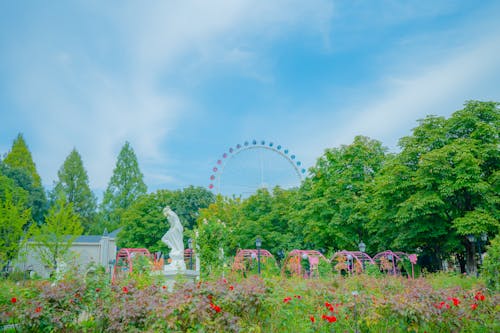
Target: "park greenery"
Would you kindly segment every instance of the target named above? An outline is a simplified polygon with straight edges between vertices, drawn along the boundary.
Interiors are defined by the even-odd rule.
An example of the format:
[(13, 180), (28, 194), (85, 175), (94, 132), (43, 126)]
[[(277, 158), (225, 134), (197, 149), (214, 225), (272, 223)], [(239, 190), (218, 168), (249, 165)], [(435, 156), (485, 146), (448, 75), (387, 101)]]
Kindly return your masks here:
[[(175, 190), (163, 189), (148, 193), (134, 150), (129, 142), (124, 142), (101, 203), (91, 190), (83, 158), (76, 148), (71, 151), (59, 170), (52, 189), (44, 189), (24, 136), (19, 134), (0, 162), (0, 270), (8, 275), (29, 239), (35, 244), (42, 244), (39, 256), (55, 271), (58, 261), (69, 258), (71, 242), (80, 234), (100, 234), (120, 228), (118, 247), (144, 247), (153, 252), (168, 250), (160, 240), (169, 226), (161, 211), (167, 204), (176, 212), (184, 226), (185, 242), (190, 237), (201, 260), (203, 284), (178, 284), (172, 293), (165, 292), (163, 286), (145, 274), (134, 275), (116, 285), (110, 285), (103, 268), (96, 267), (80, 277), (76, 273), (54, 282), (34, 280), (18, 285), (4, 279), (0, 293), (0, 321), (28, 331), (124, 331), (190, 331), (259, 332), (265, 326), (267, 332), (296, 332), (359, 331), (390, 332), (498, 331), (499, 290), (500, 250), (500, 103), (469, 101), (448, 118), (430, 115), (420, 120), (410, 134), (400, 139), (398, 152), (390, 152), (380, 141), (359, 135), (349, 144), (326, 149), (297, 189), (260, 189), (249, 197), (225, 197), (195, 186)], [(277, 266), (265, 267), (258, 278), (253, 265), (245, 274), (232, 272), (231, 265), (237, 249), (254, 249), (256, 237), (262, 239), (262, 246), (281, 261), (280, 254), (296, 249), (320, 250), (328, 259), (338, 250), (357, 250), (361, 240), (366, 244), (366, 253), (373, 254), (389, 249), (416, 254), (424, 277), (413, 280), (379, 275), (379, 270), (349, 278), (331, 272), (314, 281), (285, 276)], [(431, 273), (456, 266), (457, 274)]]
[(22, 134), (16, 136), (11, 149), (0, 162), (0, 178), (1, 232), (6, 235), (0, 256), (2, 269), (8, 268), (13, 260), (20, 240), (30, 236), (30, 230), (44, 227), (61, 197), (71, 206), (85, 234), (99, 234), (121, 228), (118, 243), (120, 247), (145, 247), (153, 251), (167, 251), (160, 239), (167, 225), (160, 208), (169, 204), (179, 216), (189, 237), (195, 238), (205, 267), (218, 266), (220, 248), (230, 257), (240, 248), (254, 248), (255, 237), (261, 237), (264, 247), (273, 254), (294, 249), (316, 249), (328, 254), (340, 249), (356, 249), (360, 240), (367, 244), (367, 253), (376, 253), (386, 249), (394, 249), (419, 254), (419, 264), (429, 271), (441, 270), (443, 261), (454, 259), (461, 271), (475, 275), (477, 264), (477, 247), (467, 239), (467, 235), (475, 235), (478, 240), (484, 233), (490, 241), (498, 234), (500, 215), (500, 120), (499, 103), (470, 101), (449, 117), (428, 116), (418, 122), (412, 133), (399, 141), (400, 152), (389, 152), (380, 141), (363, 136), (356, 136), (351, 144), (327, 149), (312, 167), (300, 187), (288, 190), (279, 188), (258, 190), (254, 195), (244, 198), (215, 196), (206, 189), (192, 186), (181, 190), (164, 189), (148, 194), (136, 155), (129, 142), (125, 142), (120, 152), (111, 178), (99, 204), (91, 190), (83, 159), (75, 148), (71, 151), (58, 172), (53, 188), (45, 191), (30, 152)]

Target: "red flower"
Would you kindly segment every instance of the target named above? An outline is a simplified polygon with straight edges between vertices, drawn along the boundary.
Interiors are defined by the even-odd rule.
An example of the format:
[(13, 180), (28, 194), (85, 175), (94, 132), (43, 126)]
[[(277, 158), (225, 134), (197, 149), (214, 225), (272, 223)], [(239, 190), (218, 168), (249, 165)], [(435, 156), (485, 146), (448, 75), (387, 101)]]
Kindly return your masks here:
[(309, 317), (312, 323), (316, 322), (315, 321), (315, 317), (311, 315), (310, 317)]
[(325, 307), (329, 308), (329, 307), (333, 306), (328, 302), (325, 302)]
[(96, 288), (95, 290), (96, 292), (100, 292), (102, 290), (100, 288)]
[(227, 281), (224, 277), (222, 281), (223, 283), (227, 283)]
[(323, 315), (322, 318), (326, 320), (330, 323), (336, 322), (337, 320), (337, 318), (336, 317), (332, 315), (332, 316)]
[(477, 300), (484, 301), (485, 299), (485, 297), (481, 292), (480, 290), (479, 292), (477, 292), (474, 298)]
[(162, 285), (162, 289), (165, 290), (167, 287), (164, 285)]
[(453, 302), (454, 306), (458, 306), (460, 304), (460, 300), (457, 298), (453, 298), (451, 299)]
[(471, 309), (474, 310), (476, 309), (478, 305), (475, 303), (471, 305)]
[(286, 303), (287, 303), (293, 298), (289, 297), (285, 297), (287, 298), (284, 298), (283, 302)]
[(13, 304), (17, 302), (17, 298), (16, 297), (12, 297), (11, 299), (11, 303), (13, 303)]
[(234, 286), (232, 285), (230, 285), (229, 288), (231, 291), (234, 290)]
[(219, 306), (215, 305), (212, 303), (210, 303), (210, 307), (218, 313), (222, 310), (221, 309)]
[(42, 309), (39, 305), (38, 307), (36, 307), (35, 311), (36, 313), (40, 313)]
[(127, 287), (125, 285), (122, 289), (122, 290), (124, 293), (128, 293), (129, 291)]
[(298, 299), (301, 299), (301, 297), (302, 296), (298, 295), (293, 296)]

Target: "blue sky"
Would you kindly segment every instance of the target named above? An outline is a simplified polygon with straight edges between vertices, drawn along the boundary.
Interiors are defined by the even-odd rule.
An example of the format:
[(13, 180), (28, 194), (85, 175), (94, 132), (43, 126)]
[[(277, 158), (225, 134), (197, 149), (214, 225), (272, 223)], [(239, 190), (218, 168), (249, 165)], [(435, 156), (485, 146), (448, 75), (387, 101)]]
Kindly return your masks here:
[[(307, 168), (313, 165), (324, 149), (350, 143), (355, 135), (362, 134), (381, 141), (393, 151), (397, 151), (398, 138), (410, 134), (417, 120), (429, 114), (448, 116), (470, 99), (500, 101), (500, 2), (496, 1), (238, 1), (213, 1), (1, 1), (0, 9), (0, 154), (6, 154), (18, 132), (24, 134), (44, 184), (50, 189), (60, 167), (73, 147), (81, 153), (93, 189), (98, 194), (104, 190), (111, 176), (119, 150), (126, 140), (132, 144), (149, 189), (178, 189), (189, 185), (208, 186), (212, 168), (223, 153), (237, 144), (252, 139), (272, 141), (289, 147)], [(239, 163), (242, 167), (254, 161), (248, 156)]]

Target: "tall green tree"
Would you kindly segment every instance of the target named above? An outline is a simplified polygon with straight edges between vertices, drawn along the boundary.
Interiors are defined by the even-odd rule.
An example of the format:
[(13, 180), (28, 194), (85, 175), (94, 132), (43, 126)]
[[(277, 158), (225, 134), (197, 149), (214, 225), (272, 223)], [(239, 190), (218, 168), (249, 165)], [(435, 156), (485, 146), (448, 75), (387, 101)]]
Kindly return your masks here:
[(367, 233), (365, 225), (367, 221), (366, 215), (360, 213), (358, 206), (363, 200), (367, 184), (373, 181), (374, 176), (382, 166), (386, 158), (386, 150), (379, 141), (362, 136), (356, 136), (352, 144), (326, 150), (325, 154), (321, 157), (310, 171), (311, 177), (304, 185), (308, 192), (300, 194), (305, 202), (303, 209), (297, 214), (303, 225), (303, 233), (305, 241), (313, 247), (329, 249), (357, 249), (357, 244), (362, 240), (366, 240)]
[(413, 130), (413, 135), (400, 139), (401, 153), (382, 170), (374, 185), (370, 227), (374, 241), (387, 246), (414, 251), (420, 250), (425, 256), (431, 259), (427, 266), (439, 270), (441, 260), (455, 253), (464, 268), (467, 261), (467, 271), (474, 274), (476, 269), (475, 256), (475, 245), (467, 241), (467, 235), (472, 234), (478, 236), (484, 232), (493, 235), (499, 232), (499, 209), (498, 172), (500, 164), (499, 140), (500, 126), (499, 103), (470, 101), (466, 103), (464, 109), (456, 112), (448, 120), (441, 117), (430, 116), (420, 121), (418, 127)]
[(84, 229), (84, 233), (88, 233), (96, 222), (97, 218), (96, 210), (97, 202), (95, 195), (90, 189), (88, 176), (83, 164), (81, 157), (77, 150), (73, 149), (66, 159), (58, 172), (58, 179), (55, 183), (54, 188), (51, 194), (51, 199), (56, 200), (61, 195), (65, 196), (67, 202), (73, 204), (74, 212), (79, 215)]
[(33, 236), (33, 250), (37, 253), (43, 264), (55, 271), (59, 260), (67, 260), (70, 253), (69, 251), (75, 239), (82, 233), (83, 229), (80, 222), (80, 216), (74, 212), (72, 203), (68, 203), (62, 194), (49, 210), (45, 220), (46, 222), (40, 226), (33, 225), (30, 232)]
[(27, 227), (31, 221), (31, 214), (30, 209), (25, 204), (28, 194), (23, 189), (18, 187), (13, 180), (5, 176), (0, 173), (0, 271), (9, 270), (10, 263), (17, 257), (19, 248)]
[(16, 185), (24, 189), (29, 194), (25, 204), (31, 208), (31, 213), (34, 221), (38, 223), (42, 223), (46, 211), (47, 201), (44, 188), (43, 187), (30, 151), (22, 135), (20, 133), (14, 141), (11, 149), (0, 164), (0, 172), (15, 181)]
[(26, 170), (32, 177), (34, 186), (42, 186), (40, 177), (38, 173), (30, 151), (24, 139), (23, 135), (20, 132), (13, 143), (12, 147), (10, 151), (6, 156), (3, 161), (4, 163), (12, 168), (18, 168)]
[(203, 187), (199, 187), (189, 186), (189, 187), (179, 190), (174, 191), (173, 196), (174, 194), (173, 202), (169, 204), (179, 217), (186, 229), (193, 229), (196, 225), (200, 209), (208, 207), (211, 203), (215, 202), (215, 197), (212, 192)]
[(121, 219), (122, 215), (126, 210), (140, 196), (147, 193), (147, 188), (143, 180), (143, 175), (140, 170), (136, 155), (129, 142), (126, 142), (119, 153), (115, 169), (113, 170), (113, 174), (104, 193), (101, 209), (105, 220), (105, 224), (102, 229), (106, 227), (111, 230), (121, 226)]

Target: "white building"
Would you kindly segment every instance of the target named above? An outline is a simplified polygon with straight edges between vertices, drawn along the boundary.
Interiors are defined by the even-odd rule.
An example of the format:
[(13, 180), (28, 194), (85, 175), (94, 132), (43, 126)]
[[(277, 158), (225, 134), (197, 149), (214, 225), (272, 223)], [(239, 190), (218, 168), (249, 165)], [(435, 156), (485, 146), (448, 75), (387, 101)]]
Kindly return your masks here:
[[(70, 249), (69, 250), (75, 259), (77, 267), (85, 268), (92, 262), (104, 266), (108, 270), (116, 256), (117, 250), (116, 239), (119, 229), (118, 229), (108, 234), (106, 230), (102, 236), (90, 235), (84, 235), (80, 236), (74, 240)], [(27, 245), (26, 258), (22, 260), (16, 265), (18, 269), (26, 271), (34, 272), (43, 277), (48, 277), (50, 272), (41, 261), (36, 251), (30, 250), (30, 247), (39, 246), (36, 243), (29, 241)]]

